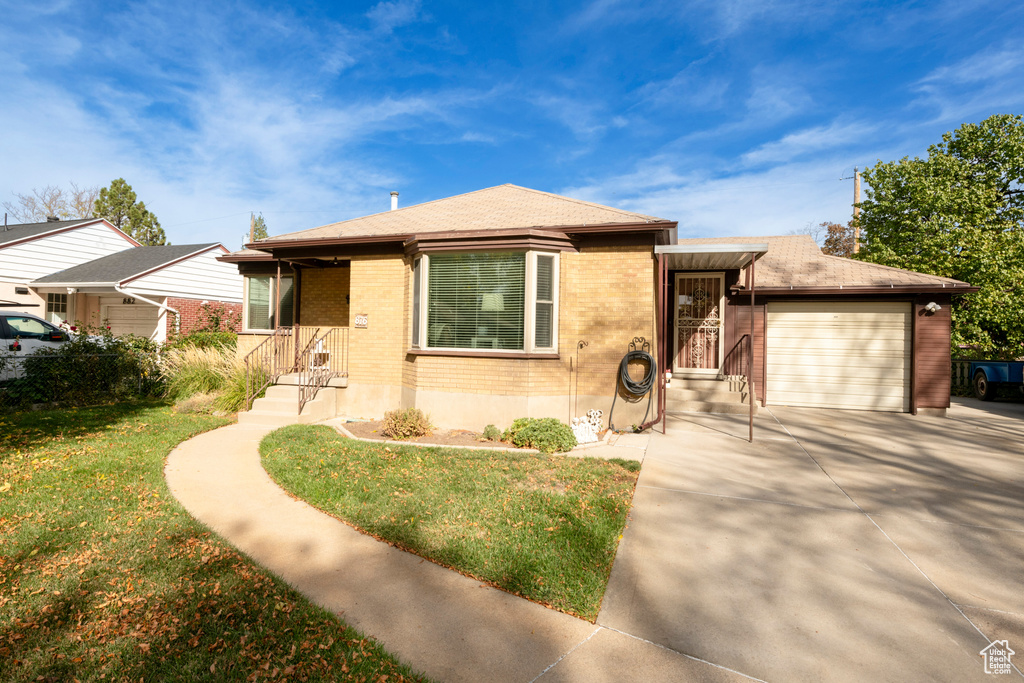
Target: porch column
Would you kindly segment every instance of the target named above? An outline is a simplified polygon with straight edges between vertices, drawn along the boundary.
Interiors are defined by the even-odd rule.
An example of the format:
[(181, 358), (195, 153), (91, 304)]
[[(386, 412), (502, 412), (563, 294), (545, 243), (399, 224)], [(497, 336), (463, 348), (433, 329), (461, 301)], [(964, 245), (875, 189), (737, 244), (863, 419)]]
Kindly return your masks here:
[(755, 321), (755, 266), (757, 253), (750, 253), (750, 328), (749, 345), (748, 368), (748, 387), (750, 404), (749, 411), (749, 434), (748, 439), (752, 444), (753, 438), (753, 425), (755, 406), (755, 393), (753, 367)]

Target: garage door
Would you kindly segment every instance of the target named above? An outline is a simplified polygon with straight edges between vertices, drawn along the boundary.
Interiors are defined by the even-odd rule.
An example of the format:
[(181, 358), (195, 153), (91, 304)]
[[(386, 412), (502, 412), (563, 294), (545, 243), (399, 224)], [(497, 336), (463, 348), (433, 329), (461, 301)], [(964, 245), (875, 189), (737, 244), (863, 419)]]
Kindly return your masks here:
[(111, 328), (112, 334), (116, 336), (130, 333), (149, 338), (153, 337), (156, 331), (159, 315), (159, 310), (156, 306), (133, 304), (112, 304), (104, 307), (103, 316)]
[(768, 404), (905, 412), (909, 410), (912, 327), (910, 302), (775, 302), (768, 304), (766, 344), (766, 396)]

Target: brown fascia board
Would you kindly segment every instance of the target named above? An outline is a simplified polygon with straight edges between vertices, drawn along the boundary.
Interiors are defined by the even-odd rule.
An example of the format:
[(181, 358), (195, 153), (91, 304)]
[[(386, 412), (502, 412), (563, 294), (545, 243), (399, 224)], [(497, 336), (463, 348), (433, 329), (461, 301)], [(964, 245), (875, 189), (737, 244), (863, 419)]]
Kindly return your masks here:
[[(979, 287), (968, 285), (905, 285), (853, 286), (849, 287), (839, 286), (817, 287), (757, 287), (755, 282), (755, 295), (815, 296), (828, 295), (882, 295), (895, 293), (906, 294), (928, 293), (961, 294), (973, 293), (979, 291)], [(741, 292), (749, 295), (749, 290), (743, 285), (733, 285), (729, 290), (735, 293)]]
[(107, 225), (107, 227), (130, 242), (135, 248), (143, 245), (123, 231), (114, 226), (104, 218), (98, 218), (74, 225), (61, 228), (16, 240), (4, 243), (0, 247), (5, 248), (18, 245), (75, 230), (101, 222)]
[(231, 253), (228, 253), (215, 259), (222, 262), (233, 263), (258, 262), (271, 261), (275, 260), (271, 254), (267, 253), (263, 253), (255, 255), (242, 255), (236, 256)]
[(406, 242), (413, 240), (421, 240), (493, 238), (499, 236), (517, 236), (548, 233), (581, 234), (609, 232), (657, 232), (677, 228), (677, 222), (665, 221), (644, 223), (614, 223), (606, 224), (558, 226), (526, 226), (519, 228), (500, 230), (480, 230), (442, 231), (425, 233), (386, 235), (367, 235), (346, 237), (275, 240), (255, 242), (244, 245), (246, 248), (270, 252), (279, 249), (299, 247), (319, 247), (352, 245), (356, 244)]

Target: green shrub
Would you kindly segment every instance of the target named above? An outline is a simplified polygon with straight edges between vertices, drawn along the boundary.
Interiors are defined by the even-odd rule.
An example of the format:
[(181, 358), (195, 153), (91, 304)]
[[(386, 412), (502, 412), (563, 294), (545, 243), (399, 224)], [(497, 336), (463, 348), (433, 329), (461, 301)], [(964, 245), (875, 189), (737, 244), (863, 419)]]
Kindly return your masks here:
[(382, 424), (381, 433), (391, 438), (402, 439), (426, 435), (430, 429), (429, 417), (417, 408), (408, 408), (403, 410), (394, 410), (386, 413)]
[(7, 383), (2, 401), (6, 405), (21, 406), (33, 403), (85, 404), (108, 400), (158, 394), (161, 389), (161, 379), (157, 363), (156, 344), (147, 338), (130, 335), (115, 339), (107, 328), (91, 328), (82, 326), (60, 346), (40, 349), (24, 358), (21, 364), (22, 376)]
[[(246, 378), (246, 368), (244, 359), (236, 358), (224, 380), (221, 391), (215, 402), (216, 407), (221, 410), (232, 413), (247, 409), (246, 402), (247, 393)], [(253, 389), (258, 387), (267, 380), (267, 373), (262, 367), (254, 367), (250, 381)], [(265, 388), (258, 392), (254, 398), (261, 398), (265, 392)]]
[(501, 440), (502, 434), (493, 424), (488, 424), (483, 431), (482, 436), (486, 439), (492, 441), (497, 441)]
[(511, 441), (515, 446), (535, 448), (543, 453), (562, 452), (569, 451), (578, 444), (569, 426), (553, 418), (519, 418), (506, 430), (503, 436), (506, 441)]

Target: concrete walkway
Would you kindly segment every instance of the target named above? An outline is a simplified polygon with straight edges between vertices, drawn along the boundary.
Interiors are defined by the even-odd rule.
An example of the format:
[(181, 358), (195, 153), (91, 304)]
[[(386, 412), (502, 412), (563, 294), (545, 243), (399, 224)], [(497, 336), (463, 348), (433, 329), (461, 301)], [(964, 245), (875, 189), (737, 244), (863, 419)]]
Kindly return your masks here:
[[(535, 604), (490, 587), (375, 540), (285, 494), (259, 465), (258, 442), (270, 429), (233, 425), (198, 436), (180, 445), (170, 455), (164, 472), (171, 491), (192, 515), (315, 602), (333, 612), (365, 634), (373, 637), (404, 663), (438, 681), (548, 682), (563, 681), (741, 681), (749, 678), (614, 629), (598, 626)], [(628, 439), (626, 448), (637, 449), (637, 439)]]
[(262, 470), (256, 446), (268, 429), (231, 425), (180, 445), (169, 457), (165, 473), (172, 492), (194, 516), (306, 595), (378, 641), (408, 665), (439, 681), (778, 681), (987, 680), (979, 650), (1001, 638), (1024, 657), (1024, 404), (987, 404), (957, 399), (947, 418), (857, 412), (771, 408), (757, 414), (755, 443), (746, 443), (746, 417), (693, 414), (669, 419), (668, 434), (627, 435), (582, 454), (643, 460), (629, 521), (596, 625), (535, 605), (380, 543), (284, 494)]
[[(598, 623), (770, 681), (988, 681), (980, 652), (992, 640), (1005, 640), (1024, 659), (1024, 406), (957, 400), (947, 418), (770, 407), (758, 414), (754, 444), (747, 443), (747, 418), (693, 414), (669, 419), (667, 438), (654, 434), (637, 485), (629, 528), (620, 546)], [(1004, 678), (1019, 680), (1019, 670)]]

